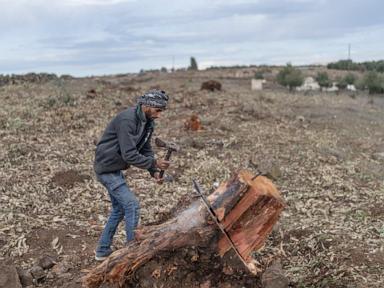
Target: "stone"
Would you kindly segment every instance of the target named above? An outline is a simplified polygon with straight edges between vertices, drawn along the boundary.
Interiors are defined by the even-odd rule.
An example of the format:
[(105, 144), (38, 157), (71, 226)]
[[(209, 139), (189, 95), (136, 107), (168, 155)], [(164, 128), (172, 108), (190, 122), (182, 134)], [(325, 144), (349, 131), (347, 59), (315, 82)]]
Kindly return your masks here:
[(52, 257), (48, 255), (44, 255), (44, 256), (40, 258), (38, 262), (38, 266), (42, 267), (44, 270), (52, 268), (56, 263), (55, 259)]
[(55, 276), (53, 272), (51, 271), (49, 271), (46, 276), (47, 279), (51, 279), (55, 278)]
[(32, 285), (34, 284), (33, 279), (33, 277), (31, 273), (30, 272), (20, 268), (17, 269), (17, 270), (20, 282), (23, 287)]
[(13, 265), (9, 263), (4, 263), (0, 264), (0, 288), (22, 288), (22, 286), (20, 282), (18, 273), (14, 265)]
[(60, 276), (60, 275), (65, 273), (69, 271), (71, 267), (71, 265), (66, 261), (64, 261), (57, 264), (52, 268), (52, 273), (53, 271), (56, 275)]
[(372, 156), (373, 159), (379, 161), (384, 161), (384, 152), (377, 152), (379, 153), (374, 153)]
[(40, 266), (36, 265), (32, 267), (29, 271), (35, 280), (36, 279), (38, 281), (44, 278), (45, 278), (46, 275), (43, 268)]
[(282, 173), (279, 166), (275, 165), (273, 165), (270, 170), (266, 175), (267, 177), (272, 179), (273, 180), (277, 180), (280, 176), (281, 178)]

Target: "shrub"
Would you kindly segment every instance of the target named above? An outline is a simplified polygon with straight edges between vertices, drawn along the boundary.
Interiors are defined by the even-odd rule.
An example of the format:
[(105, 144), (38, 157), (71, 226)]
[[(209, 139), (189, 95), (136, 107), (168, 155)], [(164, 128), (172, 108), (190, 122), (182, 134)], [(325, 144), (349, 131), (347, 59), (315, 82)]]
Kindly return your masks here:
[(343, 79), (344, 80), (346, 84), (350, 85), (354, 85), (357, 79), (356, 75), (352, 74), (353, 73), (349, 73), (345, 75)]
[(300, 70), (295, 68), (290, 64), (288, 62), (287, 66), (280, 70), (277, 76), (277, 82), (281, 85), (289, 88), (290, 91), (294, 90), (292, 89), (294, 88), (302, 85), (304, 81), (304, 78), (301, 71)]
[(318, 72), (316, 77), (315, 78), (317, 82), (318, 82), (321, 87), (330, 87), (332, 84), (331, 80), (330, 80), (327, 72)]
[(260, 79), (260, 80), (264, 79), (264, 76), (262, 72), (261, 71), (257, 71), (256, 73), (255, 71), (254, 78), (255, 79)]
[(336, 80), (336, 84), (337, 82), (336, 86), (340, 89), (346, 89), (348, 84), (345, 80), (345, 78), (337, 77)]
[(380, 93), (384, 93), (384, 78), (383, 74), (375, 72), (376, 71), (371, 71), (367, 73), (366, 73), (364, 77), (362, 82), (364, 87), (368, 89), (370, 95), (371, 94)]

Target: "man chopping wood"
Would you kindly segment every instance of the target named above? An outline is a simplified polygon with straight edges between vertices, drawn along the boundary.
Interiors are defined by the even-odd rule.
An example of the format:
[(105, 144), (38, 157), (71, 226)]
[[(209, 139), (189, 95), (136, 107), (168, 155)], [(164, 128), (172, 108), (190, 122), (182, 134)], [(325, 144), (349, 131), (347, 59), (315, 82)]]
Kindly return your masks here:
[(156, 159), (151, 147), (150, 141), (154, 128), (154, 120), (160, 117), (161, 113), (167, 108), (168, 96), (164, 91), (158, 90), (150, 90), (138, 98), (137, 105), (129, 108), (120, 113), (109, 123), (97, 145), (95, 156), (94, 167), (98, 181), (102, 183), (107, 190), (111, 201), (112, 209), (108, 220), (99, 240), (96, 252), (95, 259), (101, 261), (105, 259), (112, 253), (111, 246), (113, 238), (119, 223), (124, 217), (125, 221), (126, 243), (132, 242), (135, 238), (135, 233), (139, 220), (140, 207), (138, 201), (133, 192), (128, 186), (122, 171), (127, 169), (132, 165), (139, 168), (148, 170), (152, 177), (154, 177), (157, 183), (161, 184), (163, 180), (160, 176), (160, 170), (166, 170), (169, 166), (170, 162), (162, 159)]

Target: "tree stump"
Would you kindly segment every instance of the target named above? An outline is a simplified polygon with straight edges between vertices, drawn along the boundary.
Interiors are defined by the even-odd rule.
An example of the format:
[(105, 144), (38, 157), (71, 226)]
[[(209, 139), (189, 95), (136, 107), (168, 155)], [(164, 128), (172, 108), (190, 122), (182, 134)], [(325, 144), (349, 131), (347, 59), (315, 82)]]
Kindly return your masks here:
[[(83, 279), (84, 286), (90, 288), (98, 287), (104, 282), (117, 284), (121, 286), (133, 276), (134, 272), (153, 257), (161, 252), (173, 250), (189, 246), (209, 246), (222, 256), (232, 248), (230, 244), (210, 216), (204, 204), (198, 199), (190, 204), (187, 208), (173, 218), (162, 224), (142, 228), (142, 239), (112, 253), (110, 257), (102, 263), (88, 272)], [(250, 272), (255, 274), (260, 270), (250, 253), (261, 248), (272, 229), (284, 207), (284, 203), (278, 191), (269, 179), (262, 176), (252, 179), (252, 174), (247, 171), (241, 171), (228, 181), (223, 183), (207, 198), (215, 213), (229, 235)], [(213, 243), (212, 239), (216, 239), (219, 234), (219, 241)]]

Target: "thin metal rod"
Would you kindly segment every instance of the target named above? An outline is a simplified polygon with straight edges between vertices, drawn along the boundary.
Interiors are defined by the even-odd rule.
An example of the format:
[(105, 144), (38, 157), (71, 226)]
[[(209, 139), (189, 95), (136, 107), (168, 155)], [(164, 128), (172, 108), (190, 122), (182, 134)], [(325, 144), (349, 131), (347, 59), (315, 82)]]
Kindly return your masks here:
[(193, 184), (195, 189), (199, 195), (206, 207), (208, 211), (212, 218), (225, 236), (230, 244), (231, 248), (233, 249), (244, 265), (248, 268), (248, 265), (236, 247), (234, 243), (230, 237), (228, 233), (218, 219), (213, 209), (208, 202), (208, 201), (202, 192), (202, 190), (197, 182), (193, 179)]

